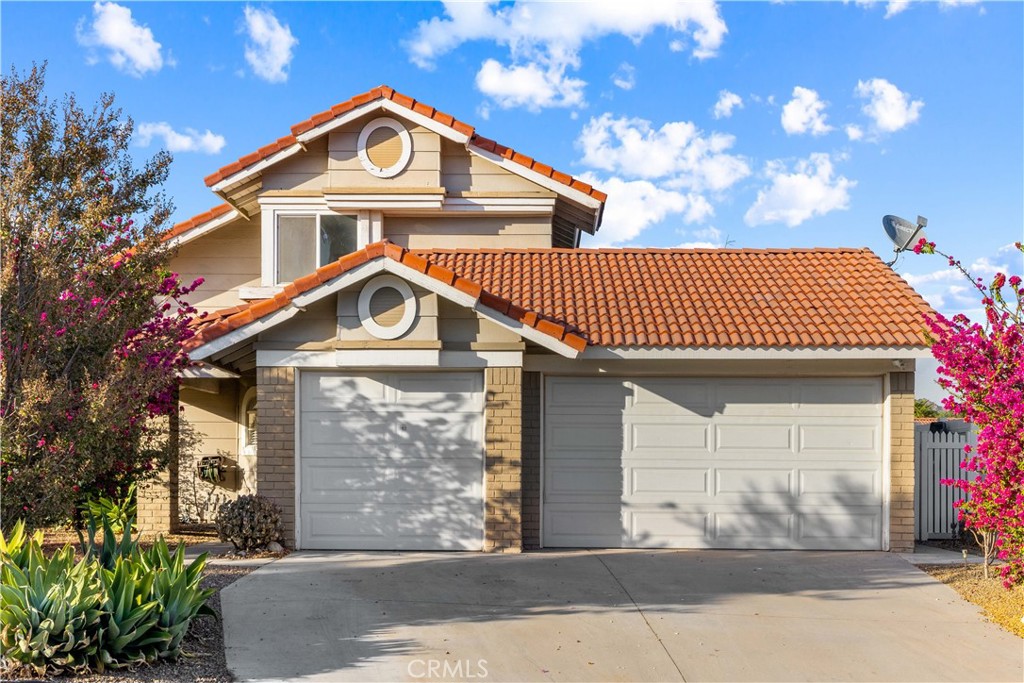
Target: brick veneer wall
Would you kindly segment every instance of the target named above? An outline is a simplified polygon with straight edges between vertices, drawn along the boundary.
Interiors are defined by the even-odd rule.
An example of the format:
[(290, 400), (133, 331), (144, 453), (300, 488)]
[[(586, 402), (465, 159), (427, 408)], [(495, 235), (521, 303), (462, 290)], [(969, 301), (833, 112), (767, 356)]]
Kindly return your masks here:
[(178, 434), (179, 418), (176, 412), (165, 419), (171, 446), (171, 454), (167, 468), (158, 474), (157, 478), (139, 486), (137, 492), (137, 502), (136, 523), (139, 533), (150, 535), (172, 533), (177, 531), (179, 526), (178, 462), (179, 458), (178, 447)]
[(524, 372), (522, 387), (522, 523), (523, 545), (525, 549), (540, 548), (541, 466), (540, 450), (541, 410), (541, 374), (534, 372)]
[(915, 532), (914, 489), (915, 484), (914, 459), (914, 404), (915, 378), (913, 372), (889, 373), (890, 457), (890, 550), (896, 552), (913, 552)]
[(295, 456), (295, 369), (288, 367), (259, 367), (257, 371), (257, 431), (256, 492), (276, 503), (282, 511), (282, 524), (284, 528), (284, 544), (293, 548), (295, 543), (295, 489), (296, 483), (294, 466)]
[(485, 527), (484, 550), (488, 552), (520, 552), (522, 548), (522, 392), (523, 374), (521, 368), (497, 368), (485, 369), (486, 400), (485, 407)]

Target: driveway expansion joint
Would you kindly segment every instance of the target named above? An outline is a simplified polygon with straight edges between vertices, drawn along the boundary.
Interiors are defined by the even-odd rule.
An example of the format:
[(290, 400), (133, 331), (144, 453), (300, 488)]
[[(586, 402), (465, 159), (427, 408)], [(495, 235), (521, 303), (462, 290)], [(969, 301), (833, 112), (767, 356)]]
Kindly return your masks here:
[(686, 678), (675, 659), (672, 656), (662, 639), (654, 629), (643, 610), (619, 579), (611, 570), (600, 555), (590, 550), (586, 551), (598, 560), (633, 605), (638, 614), (640, 615), (648, 629), (657, 641), (679, 675), (680, 679), (684, 683), (688, 682)]

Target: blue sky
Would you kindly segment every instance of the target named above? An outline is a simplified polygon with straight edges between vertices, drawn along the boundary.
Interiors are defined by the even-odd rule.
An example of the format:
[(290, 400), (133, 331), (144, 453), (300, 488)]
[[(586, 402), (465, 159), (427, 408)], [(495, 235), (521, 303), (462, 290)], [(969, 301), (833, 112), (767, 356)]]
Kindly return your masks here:
[[(53, 96), (72, 91), (84, 102), (110, 90), (137, 124), (138, 158), (169, 145), (176, 157), (168, 187), (182, 220), (219, 202), (202, 184), (202, 177), (288, 132), (289, 125), (383, 82), (475, 125), (480, 132), (605, 189), (610, 194), (604, 227), (590, 245), (866, 246), (887, 257), (890, 247), (879, 224), (882, 214), (929, 217), (928, 236), (988, 277), (998, 268), (1021, 272), (1020, 257), (1004, 248), (1024, 234), (1024, 4), (1016, 2), (648, 3), (637, 1), (601, 4), (269, 3), (3, 3), (0, 7), (3, 69), (28, 67), (32, 61), (49, 61), (48, 86)], [(908, 255), (895, 266), (940, 310), (976, 312), (977, 305), (939, 259)]]

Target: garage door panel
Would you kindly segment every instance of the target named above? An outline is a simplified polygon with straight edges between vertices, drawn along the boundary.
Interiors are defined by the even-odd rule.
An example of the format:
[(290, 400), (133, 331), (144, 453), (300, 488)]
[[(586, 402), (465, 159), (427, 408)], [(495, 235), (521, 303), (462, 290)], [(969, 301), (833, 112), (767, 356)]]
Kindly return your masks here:
[(564, 378), (559, 383), (548, 386), (545, 397), (545, 402), (549, 409), (554, 412), (568, 408), (582, 409), (591, 412), (616, 412), (610, 409), (622, 410), (626, 407), (627, 398), (632, 397), (632, 391), (626, 388), (622, 381), (607, 381), (595, 385), (588, 377), (577, 380), (570, 378)]
[(701, 452), (708, 451), (711, 447), (711, 437), (709, 425), (698, 423), (675, 423), (666, 421), (658, 423), (632, 423), (630, 432), (631, 437), (627, 447), (635, 453), (639, 455), (638, 451), (681, 450), (690, 449)]
[(774, 424), (720, 423), (715, 425), (715, 451), (721, 453), (740, 452), (749, 453), (784, 452), (790, 455), (794, 450), (793, 426), (787, 424)]
[(714, 408), (713, 387), (709, 381), (697, 380), (685, 383), (661, 378), (640, 378), (631, 383), (634, 395), (629, 412), (647, 415), (665, 415), (706, 417), (712, 414)]
[[(792, 548), (837, 548), (878, 549), (881, 545), (882, 476), (881, 385), (879, 378), (789, 378), (572, 378), (569, 387), (560, 386), (564, 378), (548, 377), (545, 392), (559, 394), (562, 405), (585, 404), (586, 396), (610, 387), (613, 393), (623, 387), (634, 390), (634, 399), (621, 414), (579, 414), (545, 408), (545, 433), (543, 515), (544, 544), (550, 547), (610, 544), (626, 547)], [(806, 406), (809, 396), (821, 400), (823, 405)], [(694, 406), (671, 405), (671, 401), (694, 401)], [(619, 423), (627, 437), (620, 442)]]
[(679, 495), (692, 494), (706, 498), (709, 488), (708, 484), (711, 476), (711, 469), (706, 467), (685, 467), (673, 464), (669, 461), (663, 461), (664, 465), (646, 464), (641, 467), (629, 467), (626, 473), (628, 484), (626, 488), (628, 502), (657, 502), (666, 498), (666, 493)]
[(375, 373), (364, 375), (308, 372), (300, 376), (301, 397), (299, 473), (300, 483), (300, 530), (302, 547), (313, 549), (480, 549), (483, 541), (483, 373)]
[(473, 540), (479, 509), (478, 505), (454, 506), (448, 504), (422, 508), (416, 514), (410, 514), (405, 505), (378, 505), (371, 507), (360, 505), (304, 505), (302, 520), (306, 549), (339, 549), (391, 550), (398, 546), (402, 549), (415, 550), (479, 550), (480, 542)]

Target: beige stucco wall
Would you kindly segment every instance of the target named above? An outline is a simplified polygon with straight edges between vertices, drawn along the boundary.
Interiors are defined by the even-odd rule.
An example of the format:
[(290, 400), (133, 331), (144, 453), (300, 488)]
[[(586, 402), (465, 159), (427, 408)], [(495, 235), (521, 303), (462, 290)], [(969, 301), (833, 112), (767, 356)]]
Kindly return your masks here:
[(445, 216), (385, 216), (383, 223), (383, 235), (387, 239), (408, 249), (507, 248), (551, 248), (551, 216), (465, 216), (461, 217)]
[(169, 266), (172, 271), (178, 273), (183, 282), (188, 283), (201, 276), (205, 282), (187, 299), (202, 312), (226, 308), (244, 303), (238, 296), (238, 288), (245, 286), (258, 286), (260, 282), (261, 260), (260, 245), (261, 241), (259, 217), (251, 221), (239, 219), (179, 247)]

